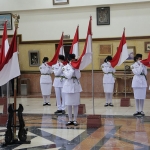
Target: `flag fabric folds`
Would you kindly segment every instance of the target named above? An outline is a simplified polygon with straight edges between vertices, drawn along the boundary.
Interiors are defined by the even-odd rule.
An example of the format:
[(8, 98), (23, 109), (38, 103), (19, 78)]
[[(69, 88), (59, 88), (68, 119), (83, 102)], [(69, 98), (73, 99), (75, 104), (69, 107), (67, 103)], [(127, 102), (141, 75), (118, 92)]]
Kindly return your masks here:
[(92, 61), (92, 37), (91, 24), (92, 18), (90, 17), (89, 25), (88, 28), (86, 40), (83, 51), (81, 55), (77, 61), (72, 61), (71, 64), (75, 69), (79, 69), (81, 70), (88, 66)]
[(56, 51), (54, 56), (51, 61), (47, 63), (50, 67), (51, 66), (57, 63), (57, 61), (60, 53), (62, 56), (64, 52), (63, 51), (63, 32), (60, 40)]
[(10, 80), (20, 75), (20, 70), (18, 58), (17, 46), (16, 43), (17, 45), (16, 36), (16, 30), (15, 30), (11, 43), (11, 44), (7, 53), (6, 57), (2, 63), (0, 65), (0, 86), (1, 86), (5, 84)]
[(141, 61), (141, 64), (142, 62), (145, 66), (150, 67), (150, 51), (148, 57), (148, 58)]
[(0, 62), (1, 64), (4, 60), (7, 54), (9, 47), (8, 39), (7, 34), (7, 20), (4, 24), (4, 27), (2, 39), (2, 43), (1, 46), (2, 44), (0, 55)]
[(76, 58), (78, 58), (79, 44), (79, 25), (76, 30), (72, 44), (69, 54), (75, 54)]
[(112, 67), (119, 66), (128, 58), (128, 51), (126, 41), (125, 34), (125, 30), (122, 35), (122, 37), (117, 51), (115, 55), (111, 61), (112, 62), (110, 62)]

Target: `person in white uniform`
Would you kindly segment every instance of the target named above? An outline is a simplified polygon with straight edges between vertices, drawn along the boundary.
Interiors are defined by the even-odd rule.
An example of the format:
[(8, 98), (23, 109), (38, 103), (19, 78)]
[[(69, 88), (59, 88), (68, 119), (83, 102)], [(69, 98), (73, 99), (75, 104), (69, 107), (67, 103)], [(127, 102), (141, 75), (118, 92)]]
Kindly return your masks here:
[(43, 106), (48, 105), (50, 106), (51, 105), (50, 103), (50, 99), (52, 84), (52, 82), (50, 74), (53, 73), (52, 67), (47, 64), (48, 60), (48, 57), (44, 57), (43, 59), (43, 63), (42, 64), (39, 68), (41, 73), (40, 81), (40, 85), (43, 98)]
[(62, 67), (64, 66), (63, 64), (65, 57), (63, 55), (59, 55), (58, 61), (57, 64), (56, 64), (52, 66), (55, 77), (54, 80), (53, 85), (55, 89), (56, 100), (57, 104), (57, 112), (56, 110), (55, 114), (60, 113), (65, 114), (65, 107), (66, 109), (65, 104), (64, 93), (62, 93), (63, 83), (64, 85), (65, 78), (63, 74)]
[(135, 63), (132, 65), (131, 66), (132, 71), (134, 75), (134, 76), (132, 80), (132, 86), (134, 94), (134, 98), (136, 102), (136, 113), (132, 114), (135, 115), (133, 116), (140, 115), (144, 116), (145, 115), (143, 111), (144, 101), (146, 97), (147, 79), (146, 81), (147, 70), (146, 66), (143, 65), (140, 61), (142, 58), (142, 54), (136, 54), (136, 56), (134, 58)]
[(115, 80), (114, 77), (113, 72), (114, 74), (115, 70), (111, 65), (110, 60), (111, 62), (112, 58), (111, 56), (107, 56), (104, 61), (104, 62), (101, 66), (102, 70), (104, 74), (103, 79), (103, 86), (105, 95), (106, 103), (104, 106), (107, 107), (107, 106), (111, 106), (113, 107), (112, 101), (112, 97), (113, 93)]
[[(77, 126), (78, 125), (77, 120), (78, 110), (78, 106), (80, 103), (80, 93), (82, 90), (81, 85), (79, 79), (81, 76), (80, 70), (78, 69), (74, 69), (71, 65), (71, 61), (74, 61), (75, 59), (75, 54), (69, 54), (68, 58), (69, 64), (67, 64), (67, 65), (63, 67), (63, 73), (66, 79), (66, 80), (63, 86), (63, 92), (65, 95), (65, 105), (68, 106), (68, 113), (69, 121), (66, 125), (66, 126), (71, 125)], [(73, 122), (72, 113), (72, 108), (73, 106), (74, 114), (74, 120)]]

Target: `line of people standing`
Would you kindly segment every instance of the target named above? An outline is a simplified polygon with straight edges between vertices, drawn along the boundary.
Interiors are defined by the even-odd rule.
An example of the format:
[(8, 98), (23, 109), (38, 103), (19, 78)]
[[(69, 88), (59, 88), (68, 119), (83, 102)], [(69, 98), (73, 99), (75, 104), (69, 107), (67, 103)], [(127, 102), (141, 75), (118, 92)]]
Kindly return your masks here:
[[(52, 67), (47, 64), (48, 60), (48, 57), (44, 57), (42, 65), (40, 67), (41, 76), (40, 81), (41, 89), (44, 101), (43, 106), (48, 105), (50, 105), (50, 99), (52, 84), (51, 75), (49, 74), (54, 73), (55, 77), (53, 84), (55, 90), (57, 106), (57, 110), (54, 114), (60, 113), (65, 114), (66, 105), (68, 109), (69, 122), (65, 125), (73, 125), (77, 126), (78, 105), (80, 104), (80, 93), (82, 90), (81, 85), (79, 80), (81, 76), (80, 70), (75, 68), (71, 65), (71, 61), (75, 61), (75, 54), (69, 54), (68, 59), (68, 64), (64, 66), (64, 56), (60, 54), (58, 60), (57, 64), (53, 65)], [(145, 115), (143, 111), (144, 101), (146, 97), (147, 79), (146, 81), (147, 69), (141, 62), (142, 58), (142, 54), (137, 54), (134, 58), (135, 64), (131, 65), (131, 69), (134, 75), (133, 77), (132, 84), (136, 106), (136, 111), (133, 115), (135, 116), (140, 115), (144, 116)], [(106, 107), (109, 106), (113, 107), (112, 99), (114, 88), (115, 79), (114, 72), (115, 74), (115, 70), (111, 65), (112, 56), (107, 56), (102, 65), (102, 70), (104, 74), (103, 79), (103, 85), (105, 96), (106, 102), (104, 106)], [(72, 118), (72, 107), (74, 111), (74, 118)]]
[[(54, 80), (53, 85), (55, 89), (56, 100), (57, 104), (57, 111), (54, 113), (56, 114), (60, 113), (65, 114), (66, 105), (68, 108), (68, 112), (69, 120), (67, 124), (65, 125), (72, 125), (76, 126), (78, 125), (77, 120), (78, 110), (78, 106), (80, 103), (80, 93), (82, 90), (82, 88), (79, 80), (81, 76), (80, 70), (78, 69), (73, 68), (73, 67), (71, 64), (72, 61), (75, 61), (75, 54), (69, 54), (68, 59), (68, 64), (66, 65), (64, 65), (64, 57), (63, 55), (59, 55), (59, 56), (57, 64), (53, 65), (52, 67), (47, 64), (48, 60), (48, 57), (45, 57), (44, 56), (42, 65), (38, 68), (40, 68), (41, 76), (40, 80), (41, 90), (43, 96), (43, 100), (44, 100), (43, 106), (48, 105), (50, 105), (50, 97), (52, 85), (52, 82), (50, 74), (53, 73), (54, 73), (55, 77)], [(74, 118), (72, 118), (72, 107), (73, 109), (74, 113)]]
[[(135, 58), (134, 56), (134, 61), (135, 63), (130, 67), (134, 75), (132, 81), (132, 85), (134, 96), (135, 101), (136, 105), (136, 112), (132, 115), (135, 116), (139, 115), (143, 116), (145, 115), (143, 111), (144, 104), (144, 100), (146, 99), (147, 79), (146, 80), (147, 71), (147, 67), (142, 64), (141, 62), (142, 58), (142, 54), (136, 54)], [(110, 61), (111, 63), (112, 58), (111, 56), (107, 56), (104, 61), (104, 62), (101, 66), (102, 70), (104, 74), (103, 79), (103, 86), (105, 95), (106, 103), (104, 106), (106, 107), (109, 106), (114, 106), (112, 103), (112, 97), (114, 89), (115, 77), (114, 75), (115, 69), (112, 67)]]

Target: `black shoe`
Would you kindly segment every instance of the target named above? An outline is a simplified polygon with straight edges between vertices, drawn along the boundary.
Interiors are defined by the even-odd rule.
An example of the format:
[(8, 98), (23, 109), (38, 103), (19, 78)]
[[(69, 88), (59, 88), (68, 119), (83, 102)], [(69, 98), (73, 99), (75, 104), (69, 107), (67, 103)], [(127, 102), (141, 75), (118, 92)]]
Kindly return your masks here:
[(58, 113), (62, 113), (62, 110), (57, 110), (57, 111), (53, 113), (57, 114)]
[(66, 126), (73, 125), (74, 125), (73, 121), (69, 121), (66, 125)]
[(66, 113), (65, 110), (62, 110), (62, 114), (65, 114)]
[(113, 107), (114, 105), (111, 103), (109, 103), (109, 106)]
[(109, 106), (107, 102), (104, 106), (106, 107)]
[(44, 106), (46, 106), (47, 105), (46, 101), (43, 105)]
[(78, 124), (77, 121), (73, 121), (73, 125), (76, 126), (80, 125)]
[(49, 106), (50, 106), (52, 105), (48, 102), (48, 103), (45, 104)]
[(135, 116), (142, 114), (139, 112), (137, 112), (132, 115)]
[(145, 116), (144, 112), (142, 111), (138, 113), (140, 113), (140, 115)]

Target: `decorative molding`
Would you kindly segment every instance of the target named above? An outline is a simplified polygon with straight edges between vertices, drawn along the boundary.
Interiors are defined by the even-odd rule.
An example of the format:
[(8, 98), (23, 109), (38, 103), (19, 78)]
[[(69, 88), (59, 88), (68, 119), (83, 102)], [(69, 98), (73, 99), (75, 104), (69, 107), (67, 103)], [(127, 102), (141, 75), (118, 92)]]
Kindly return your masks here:
[[(42, 43), (56, 43), (54, 44), (59, 43), (59, 40), (47, 40), (33, 41), (23, 41), (22, 38), (22, 34), (18, 34), (17, 37), (19, 37), (19, 44), (34, 44), (39, 43), (37, 44)], [(122, 38), (120, 37), (114, 37), (110, 38), (93, 38), (92, 41), (98, 41), (100, 42), (105, 41), (110, 41), (119, 40)], [(130, 40), (145, 39), (150, 39), (150, 36), (137, 36), (135, 37), (126, 37), (126, 40)], [(72, 40), (74, 39), (70, 39), (68, 40), (64, 40), (64, 44), (67, 43), (72, 43)], [(79, 42), (85, 42), (85, 39), (80, 39)], [(13, 35), (8, 35), (9, 38), (13, 37)], [(2, 35), (0, 35), (0, 38), (2, 38)]]

